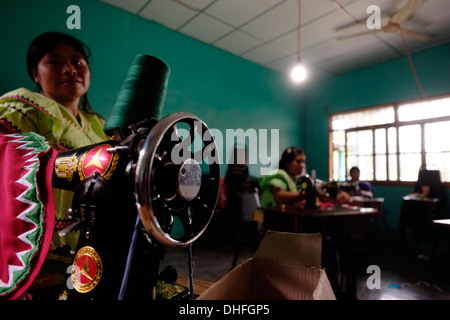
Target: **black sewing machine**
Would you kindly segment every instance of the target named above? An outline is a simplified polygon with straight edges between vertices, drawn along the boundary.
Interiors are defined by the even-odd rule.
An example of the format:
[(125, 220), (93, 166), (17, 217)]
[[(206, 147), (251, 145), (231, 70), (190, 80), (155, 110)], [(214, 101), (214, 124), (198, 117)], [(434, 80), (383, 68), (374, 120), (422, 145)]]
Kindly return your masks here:
[[(160, 261), (164, 247), (183, 248), (191, 245), (206, 229), (213, 215), (219, 193), (220, 173), (219, 156), (214, 139), (206, 124), (193, 114), (185, 113), (175, 113), (158, 120), (151, 102), (144, 116), (137, 114), (128, 115), (128, 122), (141, 116), (142, 121), (136, 121), (124, 128), (122, 124), (112, 129), (112, 140), (60, 153), (54, 164), (53, 187), (74, 191), (73, 205), (68, 214), (73, 224), (64, 230), (63, 234), (77, 227), (80, 231), (80, 237), (70, 277), (74, 290), (69, 290), (68, 299), (154, 299), (154, 288), (158, 277)], [(153, 65), (155, 58), (141, 55), (140, 60), (150, 59)], [(139, 89), (140, 83), (133, 83), (131, 87)]]

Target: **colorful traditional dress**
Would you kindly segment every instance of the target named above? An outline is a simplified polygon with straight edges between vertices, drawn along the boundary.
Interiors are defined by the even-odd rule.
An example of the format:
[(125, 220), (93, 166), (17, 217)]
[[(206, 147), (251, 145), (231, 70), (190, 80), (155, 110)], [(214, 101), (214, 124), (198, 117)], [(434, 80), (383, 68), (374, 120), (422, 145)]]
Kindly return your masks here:
[(21, 296), (37, 275), (44, 261), (52, 239), (54, 224), (53, 194), (51, 185), (52, 179), (53, 166), (57, 153), (42, 137), (35, 133), (25, 133), (23, 134), (6, 134), (0, 135), (0, 184), (1, 188), (0, 197), (0, 298), (6, 298), (15, 299)]
[[(51, 99), (39, 93), (36, 93), (24, 88), (21, 88), (5, 94), (0, 98), (0, 123), (5, 127), (16, 133), (34, 132), (40, 135), (58, 151), (77, 148), (107, 140), (107, 138), (103, 131), (104, 121), (97, 113), (78, 110), (79, 120), (62, 105)], [(62, 243), (69, 244), (72, 250), (75, 250), (78, 237), (78, 232), (71, 232), (63, 238), (59, 237), (57, 232), (65, 227), (70, 223), (67, 219), (67, 209), (71, 207), (72, 202), (73, 192), (54, 188), (53, 191), (55, 202), (55, 225), (52, 246), (57, 247)]]

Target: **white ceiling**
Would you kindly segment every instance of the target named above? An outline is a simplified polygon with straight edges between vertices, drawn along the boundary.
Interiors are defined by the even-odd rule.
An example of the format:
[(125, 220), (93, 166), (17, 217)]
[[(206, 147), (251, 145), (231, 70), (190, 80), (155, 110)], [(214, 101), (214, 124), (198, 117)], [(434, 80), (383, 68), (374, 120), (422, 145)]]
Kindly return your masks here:
[[(171, 29), (256, 63), (286, 74), (297, 61), (299, 0), (99, 0), (130, 12), (142, 18), (157, 22)], [(301, 0), (300, 54), (302, 62), (307, 65), (312, 77), (317, 79), (339, 74), (406, 55), (401, 36), (395, 33), (380, 32), (351, 38), (340, 39), (348, 35), (369, 31), (366, 22), (372, 14), (367, 12), (369, 5), (377, 5), (381, 9), (382, 27), (401, 9), (411, 0)], [(424, 42), (405, 36), (407, 49), (412, 53), (436, 46), (450, 41), (450, 0), (423, 0), (408, 19), (402, 23), (402, 28), (426, 34), (430, 38)], [(355, 18), (363, 23), (356, 23)]]

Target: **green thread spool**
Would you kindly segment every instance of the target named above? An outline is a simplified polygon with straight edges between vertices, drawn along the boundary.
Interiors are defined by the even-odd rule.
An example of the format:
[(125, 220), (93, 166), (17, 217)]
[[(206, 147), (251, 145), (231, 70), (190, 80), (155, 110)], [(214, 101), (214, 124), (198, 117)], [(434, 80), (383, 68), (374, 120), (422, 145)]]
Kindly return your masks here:
[(142, 54), (137, 54), (133, 60), (130, 66), (105, 124), (105, 133), (116, 127), (122, 128), (126, 128), (130, 125), (152, 117), (157, 119), (161, 116), (165, 100), (170, 70), (168, 66), (161, 60), (150, 55)]

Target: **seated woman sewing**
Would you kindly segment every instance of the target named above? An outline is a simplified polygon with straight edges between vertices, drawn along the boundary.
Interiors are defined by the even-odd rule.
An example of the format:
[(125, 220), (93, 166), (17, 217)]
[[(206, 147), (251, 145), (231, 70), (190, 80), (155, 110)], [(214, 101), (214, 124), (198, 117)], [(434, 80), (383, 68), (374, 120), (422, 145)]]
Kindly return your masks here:
[[(306, 154), (303, 150), (297, 147), (288, 147), (283, 153), (279, 162), (279, 169), (276, 169), (260, 179), (261, 194), (261, 207), (273, 207), (279, 204), (300, 204), (306, 200), (306, 192), (305, 188), (299, 188), (297, 184), (300, 177), (305, 175)], [(316, 187), (316, 191), (320, 201), (320, 205), (327, 203), (334, 203), (326, 193), (322, 192), (319, 183)], [(350, 198), (346, 192), (339, 192), (336, 197), (336, 203), (348, 203)]]
[(279, 203), (298, 203), (305, 199), (305, 194), (297, 191), (296, 179), (303, 173), (306, 160), (306, 155), (302, 149), (295, 147), (288, 147), (283, 153), (279, 162), (279, 169), (276, 169), (260, 179), (261, 194), (261, 207), (272, 207)]

